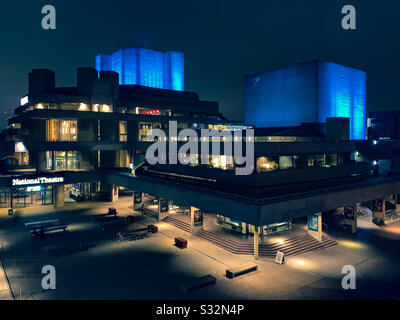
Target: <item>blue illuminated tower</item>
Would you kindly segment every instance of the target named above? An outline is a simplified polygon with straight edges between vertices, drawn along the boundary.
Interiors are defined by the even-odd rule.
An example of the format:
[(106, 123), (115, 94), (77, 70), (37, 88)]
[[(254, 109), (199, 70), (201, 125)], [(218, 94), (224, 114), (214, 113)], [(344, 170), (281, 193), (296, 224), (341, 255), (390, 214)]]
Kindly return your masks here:
[(364, 71), (321, 60), (315, 60), (251, 75), (245, 76), (245, 112), (244, 116), (246, 125), (254, 125), (258, 127), (289, 126), (295, 126), (308, 122), (325, 122), (327, 117), (350, 117), (350, 138), (364, 140), (366, 136), (366, 75)]
[(122, 49), (112, 54), (100, 54), (96, 56), (96, 69), (99, 71), (114, 71), (119, 73), (120, 85), (139, 85), (157, 88), (167, 89), (180, 91), (184, 91), (184, 54), (179, 52), (172, 51), (166, 52), (161, 52), (147, 49), (135, 48), (130, 48), (126, 49)]

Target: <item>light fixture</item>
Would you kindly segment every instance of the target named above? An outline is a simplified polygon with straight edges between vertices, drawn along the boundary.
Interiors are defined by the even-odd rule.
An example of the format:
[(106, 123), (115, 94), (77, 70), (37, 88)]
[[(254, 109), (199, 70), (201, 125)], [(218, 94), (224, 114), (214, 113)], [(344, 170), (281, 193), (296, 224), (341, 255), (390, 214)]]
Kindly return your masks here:
[(29, 103), (29, 98), (30, 97), (26, 96), (21, 99), (20, 100), (20, 105), (23, 106)]
[(81, 111), (85, 111), (88, 110), (88, 106), (84, 103), (81, 103), (79, 107), (80, 112)]

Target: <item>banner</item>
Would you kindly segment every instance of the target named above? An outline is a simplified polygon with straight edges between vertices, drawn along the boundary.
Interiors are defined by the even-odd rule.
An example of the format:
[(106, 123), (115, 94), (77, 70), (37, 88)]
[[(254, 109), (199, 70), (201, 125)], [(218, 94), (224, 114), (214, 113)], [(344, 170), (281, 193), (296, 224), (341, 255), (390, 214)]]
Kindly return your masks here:
[(310, 215), (308, 218), (309, 222), (308, 229), (313, 231), (317, 231), (318, 233), (318, 228), (319, 216), (317, 215)]
[(202, 226), (203, 224), (203, 212), (201, 210), (198, 210), (194, 211), (194, 225), (197, 226)]
[(138, 210), (142, 207), (143, 197), (143, 193), (141, 192), (134, 192), (134, 210)]
[(163, 212), (168, 212), (169, 210), (169, 201), (165, 199), (161, 199), (159, 200), (160, 202), (160, 211)]

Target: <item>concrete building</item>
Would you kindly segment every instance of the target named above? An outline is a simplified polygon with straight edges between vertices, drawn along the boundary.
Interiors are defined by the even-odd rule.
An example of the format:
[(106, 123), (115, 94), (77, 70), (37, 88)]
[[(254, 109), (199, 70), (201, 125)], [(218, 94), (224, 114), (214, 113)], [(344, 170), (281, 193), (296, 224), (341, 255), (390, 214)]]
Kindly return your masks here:
[[(0, 179), (0, 206), (5, 209), (37, 205), (53, 205), (59, 209), (67, 199), (85, 200), (95, 196), (111, 202), (117, 201), (121, 190), (133, 191), (133, 209), (142, 208), (144, 195), (151, 196), (157, 204), (154, 214), (159, 220), (168, 218), (175, 203), (188, 212), (190, 231), (201, 228), (205, 212), (224, 228), (254, 239), (254, 255), (258, 256), (258, 239), (277, 231), (290, 229), (293, 218), (308, 217), (308, 233), (318, 241), (322, 241), (322, 215), (344, 207), (345, 223), (353, 233), (357, 232), (357, 203), (373, 202), (373, 220), (378, 224), (384, 223), (389, 216), (387, 208), (392, 211), (391, 217), (398, 218), (400, 214), (400, 196), (400, 179), (393, 169), (390, 175), (379, 176), (374, 163), (365, 157), (360, 157), (360, 146), (371, 142), (356, 141), (365, 134), (365, 73), (335, 64), (316, 61), (305, 64), (246, 77), (245, 124), (227, 120), (219, 111), (217, 102), (201, 101), (196, 93), (156, 88), (149, 86), (120, 84), (120, 75), (113, 71), (98, 71), (91, 68), (78, 68), (76, 87), (55, 87), (55, 72), (46, 69), (34, 70), (29, 74), (29, 94), (23, 98), (3, 136), (4, 149)], [(155, 128), (168, 132), (172, 121), (176, 121), (178, 131), (190, 128), (200, 133), (202, 129), (215, 130), (218, 136), (197, 140), (197, 151), (189, 154), (194, 160), (186, 164), (149, 164), (144, 157), (148, 147), (163, 140), (148, 137)], [(224, 132), (241, 138), (235, 142), (247, 151), (248, 141), (254, 146), (254, 156), (249, 158), (250, 175), (238, 175), (236, 170), (244, 166), (237, 162), (226, 142)], [(204, 141), (211, 151), (215, 142), (221, 145), (221, 154), (210, 153), (204, 161), (200, 153)], [(187, 141), (165, 137), (166, 151), (172, 146), (180, 149)], [(275, 106), (263, 105), (262, 101), (276, 101), (277, 89), (284, 103)], [(254, 126), (254, 137), (247, 135), (248, 130)], [(302, 108), (306, 109), (304, 114), (298, 113)]]

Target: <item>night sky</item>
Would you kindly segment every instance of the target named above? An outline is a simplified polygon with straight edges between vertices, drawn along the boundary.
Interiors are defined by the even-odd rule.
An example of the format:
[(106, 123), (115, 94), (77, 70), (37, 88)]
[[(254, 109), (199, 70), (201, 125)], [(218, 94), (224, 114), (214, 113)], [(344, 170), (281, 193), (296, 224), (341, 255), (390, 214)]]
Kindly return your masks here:
[[(75, 86), (77, 67), (94, 66), (94, 56), (99, 53), (110, 53), (125, 47), (139, 47), (164, 51), (171, 50), (182, 51), (185, 55), (185, 90), (199, 92), (201, 99), (219, 101), (221, 111), (232, 120), (243, 120), (243, 75), (317, 58), (321, 58), (367, 70), (367, 110), (400, 109), (399, 89), (400, 59), (400, 2), (396, 0), (345, 0), (261, 0), (257, 1), (187, 0), (111, 0), (69, 0), (49, 1), (26, 0), (21, 1), (2, 1), (0, 27), (2, 32), (0, 58), (0, 111), (12, 110), (18, 105), (20, 97), (27, 93), (27, 74), (34, 68), (48, 68), (56, 71), (57, 86)], [(341, 8), (347, 4), (355, 5), (357, 12), (357, 30), (342, 30), (341, 25)], [(43, 30), (41, 26), (41, 8), (47, 4), (54, 5), (57, 11), (57, 30)]]

